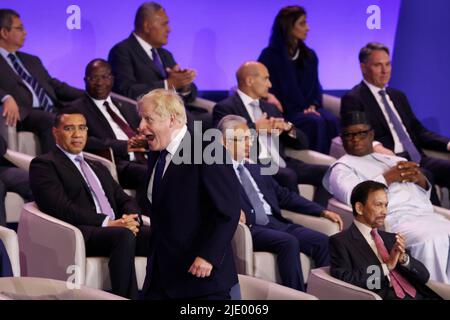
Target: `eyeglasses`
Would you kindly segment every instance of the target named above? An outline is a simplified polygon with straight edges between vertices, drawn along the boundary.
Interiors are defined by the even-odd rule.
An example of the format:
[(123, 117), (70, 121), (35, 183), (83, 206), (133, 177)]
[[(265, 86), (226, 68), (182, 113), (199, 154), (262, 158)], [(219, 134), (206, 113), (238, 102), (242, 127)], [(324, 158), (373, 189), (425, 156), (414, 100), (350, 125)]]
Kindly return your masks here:
[(23, 26), (12, 26), (11, 29), (15, 29), (21, 31), (22, 33), (25, 29), (25, 27)]
[(109, 74), (110, 75), (106, 75), (94, 76), (93, 77), (87, 76), (86, 79), (87, 81), (92, 82), (97, 82), (101, 80), (101, 81), (110, 80), (114, 77), (113, 76)]
[(253, 135), (249, 135), (245, 136), (235, 137), (230, 137), (226, 139), (236, 142), (250, 141), (253, 142), (255, 138), (255, 136)]
[(68, 126), (64, 126), (63, 129), (66, 132), (72, 133), (75, 132), (77, 130), (83, 132), (89, 131), (88, 130), (88, 126), (86, 125), (81, 125), (77, 126), (73, 125), (66, 125)]
[(372, 129), (368, 129), (368, 130), (359, 131), (355, 132), (347, 132), (349, 133), (343, 132), (341, 135), (343, 139), (348, 141), (356, 138), (361, 139), (365, 139), (368, 135)]

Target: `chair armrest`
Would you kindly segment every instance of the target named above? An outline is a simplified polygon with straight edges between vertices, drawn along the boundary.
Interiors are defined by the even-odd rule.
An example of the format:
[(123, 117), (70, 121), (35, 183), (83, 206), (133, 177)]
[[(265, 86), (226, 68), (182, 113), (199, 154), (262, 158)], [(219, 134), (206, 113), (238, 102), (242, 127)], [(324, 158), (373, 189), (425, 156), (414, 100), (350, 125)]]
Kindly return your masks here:
[(352, 212), (352, 208), (348, 205), (341, 202), (334, 198), (330, 198), (332, 199), (329, 199), (327, 209), (334, 212), (339, 214), (341, 217), (344, 223), (344, 228), (342, 229), (346, 229), (353, 223), (354, 217)]
[(20, 270), (19, 251), (18, 238), (16, 232), (13, 230), (0, 226), (0, 239), (4, 245), (6, 249), (11, 265), (14, 277), (20, 277)]
[(450, 210), (442, 207), (437, 206), (433, 206), (434, 208), (434, 212), (435, 212), (445, 217), (450, 220)]
[(340, 118), (341, 100), (341, 98), (327, 94), (323, 94), (322, 97), (322, 102), (323, 108), (329, 111), (335, 115), (336, 117)]
[(450, 285), (448, 284), (443, 283), (431, 280), (429, 280), (426, 285), (441, 297), (445, 300), (450, 300)]
[(329, 165), (333, 164), (336, 160), (335, 158), (312, 150), (297, 150), (290, 148), (286, 148), (285, 152), (287, 156), (299, 160), (306, 162), (306, 163), (322, 165)]
[(380, 296), (370, 291), (348, 283), (333, 277), (329, 274), (329, 267), (324, 267), (311, 270), (308, 282), (307, 293), (311, 294), (322, 300), (382, 300)]
[(27, 276), (41, 277), (66, 281), (71, 276), (76, 276), (76, 283), (84, 283), (85, 279), (85, 269), (86, 259), (84, 239), (79, 229), (69, 224), (48, 215), (40, 211), (33, 201), (24, 205), (19, 223), (18, 234), (22, 275)]
[(6, 159), (19, 168), (23, 169), (24, 170), (29, 171), (30, 164), (32, 160), (35, 157), (20, 152), (11, 150), (12, 149), (7, 149), (7, 151), (4, 157)]
[(236, 268), (238, 273), (249, 275), (253, 275), (254, 271), (253, 262), (253, 246), (252, 237), (249, 228), (243, 223), (239, 222), (235, 233), (231, 242), (234, 255)]
[(216, 103), (210, 100), (209, 100), (202, 98), (197, 97), (193, 102), (192, 102), (188, 104), (205, 110), (212, 115), (213, 109)]
[(245, 275), (239, 274), (239, 283), (241, 291), (242, 300), (318, 300), (315, 296), (290, 288), (271, 282), (261, 279)]
[(285, 210), (282, 210), (282, 216), (296, 224), (298, 224), (330, 236), (334, 234), (339, 232), (339, 225), (327, 219), (322, 217), (318, 217), (301, 214)]
[(444, 152), (432, 150), (427, 149), (423, 149), (424, 153), (429, 156), (445, 160), (450, 160), (450, 152)]

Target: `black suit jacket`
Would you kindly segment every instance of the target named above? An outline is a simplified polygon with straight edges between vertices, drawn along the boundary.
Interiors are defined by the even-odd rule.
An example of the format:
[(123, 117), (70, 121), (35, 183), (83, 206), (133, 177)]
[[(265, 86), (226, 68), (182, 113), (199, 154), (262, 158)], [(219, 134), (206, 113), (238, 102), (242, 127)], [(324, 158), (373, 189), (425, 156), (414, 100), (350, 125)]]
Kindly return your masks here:
[[(236, 92), (235, 94), (223, 100), (216, 104), (213, 110), (213, 125), (216, 127), (220, 120), (225, 116), (231, 114), (241, 116), (245, 118), (249, 127), (251, 128), (255, 128), (255, 124), (252, 120), (239, 95)], [(284, 149), (285, 147), (289, 147), (297, 149), (308, 149), (308, 140), (305, 134), (299, 129), (295, 128), (296, 132), (296, 138), (291, 137), (287, 132), (283, 132), (280, 136), (280, 141), (279, 152), (281, 157), (285, 158)], [(263, 100), (260, 100), (260, 107), (263, 112), (267, 113), (268, 117), (283, 118), (282, 113), (273, 105)]]
[[(368, 278), (374, 274), (367, 271), (369, 266), (379, 266), (382, 278), (380, 282), (381, 287), (377, 290), (371, 290), (379, 295), (384, 299), (392, 299), (396, 297), (392, 287), (389, 287), (389, 280), (383, 274), (381, 263), (355, 224), (352, 224), (348, 229), (341, 232), (330, 237), (330, 253), (331, 257), (330, 272), (332, 276), (357, 286), (367, 289)], [(398, 263), (396, 270), (402, 274), (416, 289), (422, 296), (436, 299), (437, 295), (425, 285), (429, 279), (429, 273), (425, 266), (419, 261), (410, 256), (410, 263), (407, 269)], [(382, 231), (378, 231), (389, 253), (395, 243), (395, 234)]]
[[(164, 88), (164, 82), (165, 78), (160, 73), (152, 60), (138, 42), (132, 33), (128, 38), (117, 44), (110, 50), (108, 59), (111, 66), (115, 78), (114, 85), (114, 91), (125, 96), (135, 99), (142, 95), (147, 93), (152, 90), (158, 88)], [(165, 68), (172, 68), (177, 64), (171, 53), (167, 50), (163, 48), (158, 48), (157, 50), (160, 57)], [(197, 87), (192, 82), (191, 87), (191, 93), (187, 96), (183, 96), (184, 102), (192, 102), (197, 96)]]
[[(70, 86), (66, 83), (62, 82), (55, 78), (51, 77), (43, 65), (40, 59), (36, 56), (21, 52), (16, 52), (17, 56), (28, 71), (38, 82), (45, 90), (47, 94), (57, 108), (63, 107), (63, 103), (77, 99), (83, 95), (83, 91)], [(22, 120), (27, 116), (32, 108), (33, 100), (32, 94), (21, 78), (1, 56), (0, 59), (0, 99), (8, 94), (14, 97), (20, 109), (20, 115)]]
[[(291, 222), (282, 217), (281, 213), (281, 209), (313, 216), (319, 216), (324, 210), (324, 208), (317, 204), (284, 187), (280, 186), (271, 176), (261, 174), (261, 166), (254, 164), (245, 164), (246, 168), (248, 169), (265, 199), (270, 206), (271, 207), (273, 216), (284, 222)], [(242, 209), (246, 215), (246, 224), (251, 225), (255, 224), (255, 215), (250, 200), (248, 199), (242, 186), (241, 187), (241, 197)]]
[[(30, 185), (36, 202), (39, 208), (44, 212), (73, 225), (77, 226), (82, 225), (101, 226), (106, 216), (96, 212), (95, 204), (91, 194), (89, 188), (81, 174), (72, 162), (60, 149), (55, 147), (55, 149), (46, 154), (33, 159), (30, 166)], [(106, 168), (97, 162), (86, 160), (97, 176), (116, 216), (118, 218), (125, 214), (135, 213), (140, 214), (139, 208), (133, 199), (126, 194), (122, 189), (114, 180)]]
[[(192, 164), (184, 163), (176, 165), (171, 161), (165, 172), (156, 197), (151, 204), (151, 226), (152, 230), (151, 253), (147, 267), (147, 274), (143, 291), (146, 292), (149, 288), (152, 277), (158, 277), (163, 289), (168, 296), (175, 298), (198, 297), (213, 293), (227, 291), (238, 282), (231, 247), (231, 240), (236, 230), (240, 215), (239, 196), (238, 189), (239, 183), (231, 165), (219, 164), (194, 164), (194, 151), (192, 146), (181, 147), (188, 141), (187, 137), (188, 131), (177, 153), (190, 159)], [(198, 278), (187, 272), (197, 255), (202, 257), (214, 266), (210, 277)], [(153, 171), (159, 152), (149, 152), (149, 174)], [(157, 264), (159, 273), (153, 272), (152, 265), (153, 260)]]
[[(129, 156), (127, 148), (127, 141), (117, 139), (107, 120), (89, 96), (86, 93), (83, 97), (73, 102), (68, 106), (73, 110), (77, 110), (85, 116), (89, 128), (88, 133), (88, 139), (86, 147), (86, 151), (92, 151), (112, 148), (115, 157), (121, 160), (129, 160)], [(113, 103), (119, 110), (121, 114), (132, 129), (136, 131), (140, 122), (140, 118), (137, 111), (136, 106), (123, 102), (112, 99)]]
[[(365, 111), (375, 132), (375, 140), (379, 141), (388, 149), (394, 150), (394, 141), (387, 122), (375, 98), (367, 85), (363, 81), (360, 84), (354, 87), (351, 91), (344, 95), (341, 101), (341, 117), (345, 112), (356, 111)], [(387, 93), (393, 102), (396, 109), (405, 127), (413, 142), (420, 152), (422, 148), (426, 148), (434, 150), (447, 152), (447, 145), (450, 139), (439, 135), (425, 128), (419, 120), (415, 116), (407, 98), (403, 92), (392, 88), (386, 88)]]

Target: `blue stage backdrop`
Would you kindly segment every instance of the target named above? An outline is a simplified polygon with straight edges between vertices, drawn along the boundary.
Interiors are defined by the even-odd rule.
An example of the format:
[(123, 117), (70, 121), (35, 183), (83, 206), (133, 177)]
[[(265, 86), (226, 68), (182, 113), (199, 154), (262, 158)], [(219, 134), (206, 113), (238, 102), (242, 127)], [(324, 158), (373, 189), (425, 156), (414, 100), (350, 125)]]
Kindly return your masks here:
[[(159, 2), (166, 8), (172, 29), (168, 46), (182, 67), (194, 68), (199, 72), (196, 82), (200, 90), (227, 90), (235, 84), (234, 72), (243, 61), (257, 58), (262, 49), (267, 45), (272, 23), (280, 7), (291, 4), (302, 4), (308, 12), (308, 19), (311, 29), (306, 44), (315, 49), (320, 59), (320, 78), (325, 89), (349, 89), (361, 79), (357, 58), (358, 51), (366, 42), (375, 40), (383, 42), (392, 48), (396, 29), (400, 0), (305, 0), (300, 2), (280, 0), (232, 0), (222, 1), (200, 0), (173, 0)], [(1, 0), (0, 7), (16, 9), (21, 15), (28, 33), (26, 43), (23, 50), (40, 56), (51, 74), (81, 88), (84, 69), (87, 62), (96, 57), (107, 57), (109, 50), (114, 44), (128, 36), (132, 30), (135, 12), (142, 0)], [(66, 12), (70, 5), (76, 5), (80, 10), (80, 15)], [(67, 20), (76, 26), (77, 17), (80, 17), (80, 29), (71, 29), (67, 27)], [(372, 29), (367, 26), (377, 26), (381, 29)], [(417, 47), (417, 53), (422, 51)]]

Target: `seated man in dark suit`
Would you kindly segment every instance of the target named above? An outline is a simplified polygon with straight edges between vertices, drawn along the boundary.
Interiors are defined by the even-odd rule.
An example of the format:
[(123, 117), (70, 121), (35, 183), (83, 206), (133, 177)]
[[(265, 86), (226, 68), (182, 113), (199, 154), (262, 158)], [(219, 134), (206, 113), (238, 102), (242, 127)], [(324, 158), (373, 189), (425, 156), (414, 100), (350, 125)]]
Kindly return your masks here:
[[(392, 67), (388, 49), (385, 45), (378, 43), (369, 43), (360, 50), (359, 61), (364, 80), (344, 96), (341, 103), (341, 116), (352, 111), (365, 111), (369, 118), (371, 126), (375, 133), (375, 140), (381, 143), (385, 148), (389, 149), (399, 156), (420, 164), (432, 185), (436, 184), (450, 189), (450, 161), (427, 156), (421, 149), (425, 148), (448, 153), (450, 149), (450, 138), (442, 136), (427, 129), (416, 117), (404, 93), (391, 87), (387, 87), (391, 76)], [(433, 204), (440, 205), (436, 195), (432, 199)]]
[(160, 4), (153, 2), (146, 2), (137, 9), (134, 25), (134, 32), (126, 39), (115, 45), (110, 51), (108, 59), (111, 65), (115, 79), (113, 91), (136, 100), (141, 96), (154, 89), (160, 88), (169, 89), (175, 89), (183, 99), (188, 109), (188, 119), (206, 121), (206, 125), (210, 126), (210, 115), (197, 108), (189, 106), (197, 96), (197, 88), (193, 81), (197, 73), (191, 69), (181, 69), (175, 60), (171, 52), (161, 47), (167, 44), (170, 31), (169, 20), (165, 10)]
[(48, 151), (53, 147), (54, 142), (51, 130), (54, 118), (53, 111), (63, 107), (63, 102), (71, 101), (82, 96), (83, 92), (64, 83), (55, 78), (51, 77), (38, 57), (18, 51), (24, 44), (26, 32), (18, 13), (9, 9), (0, 9), (0, 100), (3, 104), (2, 113), (7, 126), (18, 126), (18, 130), (32, 131), (39, 137), (42, 152)]
[(240, 193), (241, 197), (241, 221), (249, 226), (255, 251), (269, 251), (277, 254), (277, 261), (283, 285), (305, 292), (305, 287), (298, 253), (302, 252), (312, 257), (317, 267), (329, 265), (328, 242), (328, 236), (299, 225), (292, 224), (281, 216), (281, 209), (286, 209), (295, 212), (316, 216), (322, 216), (339, 224), (341, 230), (343, 223), (339, 215), (320, 206), (279, 185), (272, 177), (261, 173), (262, 167), (256, 164), (244, 164), (244, 160), (249, 157), (252, 137), (245, 118), (234, 115), (227, 115), (220, 121), (218, 127), (222, 133), (224, 145), (233, 157), (233, 165), (236, 174), (241, 183)]
[(28, 172), (22, 169), (17, 168), (3, 157), (7, 150), (7, 143), (1, 135), (0, 137), (0, 226), (6, 226), (6, 220), (5, 197), (7, 192), (14, 192), (18, 194), (23, 198), (25, 202), (33, 201), (31, 190), (29, 185)]
[(353, 213), (355, 217), (354, 223), (346, 230), (330, 237), (330, 249), (331, 261), (330, 272), (332, 276), (360, 287), (373, 291), (384, 299), (440, 299), (437, 295), (425, 285), (429, 279), (430, 275), (427, 269), (422, 263), (411, 256), (405, 248), (406, 244), (405, 238), (401, 235), (378, 230), (384, 223), (388, 208), (387, 186), (378, 182), (367, 180), (357, 185), (353, 190), (351, 196), (351, 202)]
[[(86, 151), (95, 153), (99, 150), (111, 148), (114, 152), (115, 162), (117, 166), (120, 185), (124, 188), (136, 189), (144, 185), (146, 173), (146, 160), (142, 151), (145, 151), (146, 144), (146, 140), (140, 140), (137, 134), (140, 118), (137, 111), (137, 106), (112, 99), (110, 95), (114, 80), (112, 75), (110, 66), (107, 61), (100, 59), (94, 59), (87, 65), (85, 73), (86, 95), (70, 104), (71, 107), (83, 114), (86, 119), (89, 130)], [(140, 149), (135, 147), (140, 142), (144, 143)], [(141, 152), (132, 152), (136, 150)]]
[(7, 251), (3, 243), (0, 238), (0, 277), (12, 277), (13, 275), (11, 264)]
[(274, 177), (279, 183), (293, 191), (298, 192), (298, 184), (310, 184), (317, 187), (314, 200), (325, 207), (331, 195), (322, 187), (322, 179), (329, 166), (310, 164), (288, 157), (284, 153), (284, 148), (289, 147), (297, 149), (306, 149), (308, 143), (305, 134), (290, 123), (284, 121), (282, 113), (273, 105), (265, 101), (268, 95), (271, 85), (267, 68), (259, 62), (246, 62), (237, 70), (238, 91), (233, 95), (215, 105), (213, 112), (213, 123), (215, 127), (225, 115), (232, 114), (242, 116), (247, 120), (249, 127), (254, 128), (259, 132), (263, 130), (280, 129), (282, 133), (279, 138), (280, 142), (278, 149), (275, 143), (263, 141), (262, 135), (258, 139), (261, 155), (266, 155), (274, 160), (278, 158), (279, 171)]
[(137, 298), (137, 282), (134, 263), (135, 255), (146, 256), (148, 252), (150, 232), (148, 227), (140, 225), (138, 221), (139, 209), (135, 201), (124, 192), (104, 166), (95, 162), (84, 159), (82, 152), (87, 140), (87, 127), (85, 117), (81, 114), (60, 114), (56, 116), (53, 132), (57, 145), (51, 152), (33, 159), (30, 168), (30, 183), (36, 203), (42, 211), (75, 226), (80, 229), (84, 237), (87, 256), (102, 256), (109, 257), (109, 268), (113, 293), (132, 299)]

